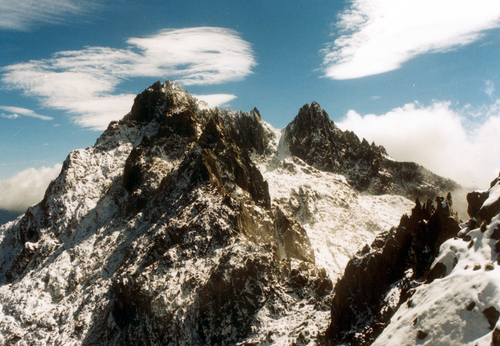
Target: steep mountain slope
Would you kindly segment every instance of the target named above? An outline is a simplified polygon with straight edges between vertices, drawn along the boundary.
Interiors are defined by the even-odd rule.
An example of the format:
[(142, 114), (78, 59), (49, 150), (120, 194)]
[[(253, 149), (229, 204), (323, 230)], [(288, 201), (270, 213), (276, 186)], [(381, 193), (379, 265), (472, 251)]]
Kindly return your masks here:
[[(29, 208), (23, 217), (0, 227), (0, 339), (4, 344), (93, 345), (154, 344), (225, 345), (280, 344), (312, 345), (319, 343), (330, 322), (331, 285), (360, 244), (373, 239), (376, 233), (393, 225), (414, 204), (402, 196), (361, 194), (350, 185), (343, 172), (317, 167), (294, 155), (287, 134), (289, 130), (277, 131), (264, 122), (256, 109), (248, 113), (204, 108), (176, 84), (158, 82), (136, 97), (130, 113), (119, 122), (112, 122), (93, 147), (69, 153), (58, 178), (51, 183), (41, 203)], [(414, 181), (415, 186), (439, 186), (434, 179)]]
[(403, 217), (398, 227), (378, 236), (371, 246), (367, 246), (350, 261), (341, 280), (336, 283), (332, 306), (332, 321), (329, 330), (329, 345), (500, 345), (500, 328), (496, 325), (500, 314), (499, 258), (500, 244), (500, 177), (491, 183), (490, 191), (475, 191), (468, 194), (470, 221), (460, 225), (452, 211), (450, 197), (437, 199), (437, 204), (416, 205), (410, 217)]
[[(316, 263), (325, 268), (334, 281), (341, 276), (347, 262), (366, 242), (371, 242), (376, 234), (398, 224), (400, 217), (412, 209), (415, 197), (426, 198), (462, 189), (456, 182), (438, 176), (414, 163), (398, 162), (389, 157), (383, 147), (368, 144), (365, 140), (360, 141), (354, 133), (340, 130), (316, 102), (309, 105), (304, 105), (291, 123), (284, 130), (276, 130), (262, 120), (256, 108), (251, 112), (234, 112), (225, 110), (221, 112), (226, 128), (239, 146), (248, 149), (268, 184), (273, 201), (295, 218), (306, 229), (316, 254)], [(352, 187), (358, 187), (362, 179), (366, 184), (360, 190)]]

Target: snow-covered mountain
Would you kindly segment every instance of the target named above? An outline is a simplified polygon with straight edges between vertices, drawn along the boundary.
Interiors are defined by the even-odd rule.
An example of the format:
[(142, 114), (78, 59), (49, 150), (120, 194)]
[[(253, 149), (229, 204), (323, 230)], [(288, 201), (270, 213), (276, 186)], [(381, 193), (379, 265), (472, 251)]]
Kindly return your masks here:
[[(118, 122), (112, 122), (92, 147), (70, 153), (58, 178), (51, 183), (42, 202), (28, 209), (23, 217), (0, 227), (0, 341), (5, 344), (30, 345), (311, 345), (326, 343), (333, 336), (331, 301), (339, 298), (331, 292), (335, 281), (341, 277), (347, 263), (366, 242), (380, 242), (379, 233), (397, 225), (401, 216), (411, 210), (417, 197), (425, 199), (460, 188), (454, 181), (442, 178), (413, 163), (401, 163), (390, 158), (383, 148), (360, 140), (351, 132), (341, 132), (317, 103), (305, 105), (286, 129), (276, 130), (264, 122), (256, 109), (250, 112), (210, 109), (175, 84), (158, 82), (136, 97), (130, 113)], [(429, 204), (417, 210), (429, 210)]]
[(332, 303), (332, 320), (328, 334), (329, 344), (336, 345), (500, 345), (500, 328), (497, 324), (500, 313), (500, 197), (500, 177), (492, 182), (489, 191), (473, 191), (467, 195), (470, 221), (460, 224), (452, 209), (451, 196), (436, 199), (435, 203), (417, 204), (409, 217), (403, 217), (398, 227), (378, 235), (374, 242), (360, 250), (348, 264), (343, 277), (337, 282)]

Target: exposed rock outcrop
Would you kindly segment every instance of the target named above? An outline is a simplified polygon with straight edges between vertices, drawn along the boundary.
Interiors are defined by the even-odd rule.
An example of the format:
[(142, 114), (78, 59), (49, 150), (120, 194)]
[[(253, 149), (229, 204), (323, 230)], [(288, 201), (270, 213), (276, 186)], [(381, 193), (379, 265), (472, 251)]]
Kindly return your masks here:
[[(442, 243), (448, 239), (454, 237), (460, 229), (459, 224), (451, 208), (451, 196), (446, 199), (438, 196), (436, 203), (428, 202), (421, 206), (418, 199), (410, 217), (403, 216), (398, 227), (379, 235), (371, 245), (367, 245), (348, 263), (343, 276), (335, 286), (332, 304), (331, 326), (329, 330), (330, 344), (369, 345), (377, 337), (399, 306), (404, 303), (411, 304), (412, 286), (424, 279), (428, 281), (446, 275), (446, 267), (440, 271), (443, 266), (435, 265), (431, 271), (430, 267)], [(387, 292), (394, 286), (398, 286), (400, 291), (398, 299), (389, 304), (386, 300)]]
[(255, 153), (259, 155), (268, 155), (272, 153), (270, 146), (270, 142), (275, 136), (274, 132), (270, 130), (264, 122), (263, 122), (259, 111), (255, 108), (251, 112), (247, 112), (227, 110), (220, 110), (220, 115), (229, 134), (239, 147), (251, 153)]
[(364, 191), (374, 194), (398, 194), (411, 199), (420, 198), (424, 200), (461, 188), (458, 184), (449, 179), (443, 178), (431, 172), (418, 164), (410, 162), (399, 162), (390, 158), (383, 147), (368, 143), (364, 138), (361, 142), (353, 132), (340, 130), (331, 120), (328, 115), (316, 102), (302, 106), (296, 118), (284, 129), (284, 138), (288, 145), (291, 154), (302, 159), (307, 163), (321, 170), (337, 173), (345, 175), (351, 185), (360, 191)]
[(285, 257), (298, 259), (306, 262), (315, 263), (315, 257), (314, 252), (311, 246), (311, 243), (304, 228), (296, 221), (288, 216), (278, 207), (275, 210), (275, 218), (274, 225), (276, 233), (277, 242), (279, 249), (283, 252)]
[[(155, 344), (228, 345), (240, 343), (257, 345), (283, 337), (304, 344), (317, 339), (326, 324), (329, 307), (326, 301), (333, 286), (325, 271), (314, 266), (314, 254), (306, 232), (297, 222), (278, 209), (273, 211), (267, 182), (249, 157), (245, 142), (236, 143), (234, 130), (249, 131), (253, 125), (235, 120), (228, 125), (229, 132), (218, 110), (200, 110), (192, 97), (176, 85), (156, 83), (137, 97), (129, 115), (119, 122), (113, 122), (93, 147), (71, 153), (65, 162), (61, 174), (47, 190), (44, 200), (3, 232), (0, 247), (0, 311), (2, 320), (0, 335), (2, 342), (93, 345)], [(266, 139), (264, 134), (256, 147), (256, 153), (264, 153)], [(322, 321), (305, 329), (301, 325), (311, 319)], [(289, 326), (286, 332), (276, 327), (283, 319)], [(31, 299), (24, 298), (27, 291)]]
[[(500, 209), (496, 207), (500, 197), (499, 179), (494, 180), (488, 191), (474, 191), (468, 195), (470, 220), (459, 225), (451, 209), (451, 197), (437, 199), (435, 206), (428, 203), (422, 206), (417, 202), (411, 216), (402, 218), (400, 226), (381, 238), (377, 238), (371, 246), (366, 245), (347, 266), (344, 277), (335, 285), (332, 307), (332, 323), (328, 333), (330, 345), (417, 345), (423, 343), (437, 345), (462, 344), (498, 344), (500, 339), (497, 326), (499, 317), (498, 293), (500, 289), (498, 282), (499, 268), (498, 243), (500, 224)], [(370, 288), (377, 279), (377, 284)]]
[[(0, 343), (26, 345), (125, 345), (129, 344), (162, 345), (178, 344), (201, 345), (324, 344), (322, 336), (333, 317), (332, 335), (346, 337), (342, 323), (352, 327), (355, 318), (369, 314), (367, 302), (349, 306), (341, 304), (352, 301), (352, 293), (376, 282), (378, 289), (362, 295), (377, 307), (384, 290), (411, 268), (415, 276), (431, 280), (446, 274), (438, 264), (429, 272), (429, 264), (440, 243), (456, 230), (450, 207), (451, 198), (422, 206), (418, 202), (411, 217), (402, 219), (400, 227), (380, 236), (352, 261), (376, 271), (389, 266), (380, 278), (365, 276), (365, 283), (352, 279), (364, 275), (354, 263), (346, 271), (346, 277), (339, 282), (333, 306), (351, 320), (342, 320), (331, 311), (332, 281), (360, 244), (388, 225), (396, 225), (400, 212), (411, 207), (408, 200), (400, 196), (372, 196), (368, 193), (389, 193), (407, 196), (433, 193), (449, 185), (416, 165), (390, 161), (383, 148), (360, 140), (351, 132), (341, 132), (316, 103), (303, 107), (294, 121), (281, 134), (263, 121), (258, 111), (240, 112), (205, 108), (176, 84), (157, 82), (136, 97), (130, 113), (121, 120), (112, 122), (91, 148), (70, 152), (57, 179), (50, 184), (42, 201), (13, 222), (0, 227)], [(374, 316), (374, 324), (354, 327), (381, 329), (389, 311)], [(283, 138), (292, 154), (279, 147)], [(336, 261), (332, 271), (325, 259)], [(398, 216), (391, 220), (390, 211), (398, 210)], [(330, 255), (343, 248), (342, 257)], [(273, 179), (272, 192), (267, 179)]]

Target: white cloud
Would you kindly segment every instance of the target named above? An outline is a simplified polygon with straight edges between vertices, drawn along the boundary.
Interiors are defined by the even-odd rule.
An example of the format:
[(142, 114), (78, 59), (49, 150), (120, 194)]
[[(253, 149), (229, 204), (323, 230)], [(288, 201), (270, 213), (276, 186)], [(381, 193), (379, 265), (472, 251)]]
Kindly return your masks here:
[(2, 113), (0, 116), (4, 118), (11, 119), (15, 119), (19, 117), (19, 115), (17, 114), (10, 114), (6, 115), (5, 113)]
[(8, 115), (2, 114), (2, 117), (13, 119), (18, 118), (20, 114), (21, 115), (29, 117), (37, 118), (43, 120), (53, 120), (53, 118), (35, 113), (35, 112), (29, 109), (19, 107), (1, 106), (0, 105), (0, 109), (9, 113)]
[(467, 116), (469, 111), (465, 108), (459, 111), (452, 110), (449, 102), (436, 102), (430, 106), (425, 107), (416, 103), (411, 103), (382, 115), (369, 114), (362, 116), (351, 109), (338, 126), (344, 129), (352, 130), (358, 135), (385, 147), (389, 155), (400, 161), (414, 161), (436, 173), (453, 179), (465, 186), (470, 187), (488, 188), (490, 183), (498, 174), (500, 170), (500, 107), (500, 100), (488, 107), (483, 107), (481, 111), (476, 110), (477, 118), (472, 122)]
[(335, 79), (349, 79), (373, 75), (397, 69), (405, 62), (420, 54), (447, 51), (470, 43), (480, 38), (484, 30), (500, 27), (500, 2), (496, 0), (388, 0), (353, 0), (350, 7), (341, 14), (336, 25), (341, 34), (329, 47), (323, 50), (324, 58), (325, 76)]
[(67, 16), (71, 14), (80, 15), (87, 12), (96, 6), (93, 1), (61, 0), (39, 0), (35, 1), (23, 0), (0, 0), (0, 29), (19, 30), (23, 31), (28, 30), (35, 25), (39, 23), (45, 23), (56, 24), (64, 22)]
[(177, 30), (165, 30), (153, 36), (145, 38), (130, 38), (127, 42), (143, 51), (143, 58), (135, 66), (136, 71), (131, 73), (136, 75), (155, 76), (176, 76), (178, 82), (184, 85), (216, 84), (239, 80), (241, 80), (251, 73), (251, 68), (256, 65), (250, 44), (238, 37), (237, 33), (231, 30), (220, 28), (202, 27)]
[(56, 178), (62, 169), (62, 164), (57, 164), (53, 167), (43, 167), (39, 169), (30, 168), (18, 173), (14, 176), (8, 179), (0, 180), (0, 209), (2, 209), (19, 212), (23, 212), (31, 205), (40, 202), (43, 198), (45, 191), (52, 180)]
[(164, 30), (153, 36), (142, 38), (133, 38), (126, 40), (130, 46), (126, 49), (116, 49), (105, 47), (90, 47), (77, 51), (66, 51), (57, 53), (50, 59), (31, 61), (3, 67), (1, 80), (7, 88), (23, 90), (24, 95), (39, 98), (45, 107), (60, 109), (70, 113), (77, 124), (99, 130), (104, 129), (110, 121), (119, 119), (129, 112), (135, 95), (129, 94), (113, 94), (119, 84), (125, 79), (136, 77), (170, 78), (184, 85), (208, 85), (240, 80), (252, 73), (252, 69), (256, 64), (250, 44), (242, 39), (233, 31), (221, 28), (202, 27), (174, 30)]
[(494, 83), (490, 80), (486, 80), (485, 83), (485, 92), (488, 96), (492, 97), (493, 94), (495, 90)]
[(209, 107), (219, 107), (224, 106), (230, 102), (231, 101), (237, 98), (237, 96), (230, 94), (211, 94), (209, 95), (191, 95), (194, 97), (198, 99), (207, 103)]

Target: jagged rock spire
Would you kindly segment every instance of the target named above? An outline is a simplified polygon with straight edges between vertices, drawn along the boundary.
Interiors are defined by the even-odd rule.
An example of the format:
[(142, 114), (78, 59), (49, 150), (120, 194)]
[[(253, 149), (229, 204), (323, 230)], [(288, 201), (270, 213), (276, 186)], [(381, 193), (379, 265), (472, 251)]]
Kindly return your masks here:
[(443, 178), (434, 174), (418, 164), (406, 162), (398, 162), (390, 158), (383, 147), (374, 144), (370, 145), (364, 138), (361, 142), (353, 132), (340, 130), (333, 122), (328, 115), (317, 103), (313, 102), (302, 107), (297, 115), (285, 129), (283, 135), (292, 155), (299, 157), (307, 163), (321, 170), (345, 175), (351, 185), (359, 190), (374, 194), (399, 194), (411, 199), (419, 197), (426, 199), (460, 188), (458, 184), (449, 179)]

